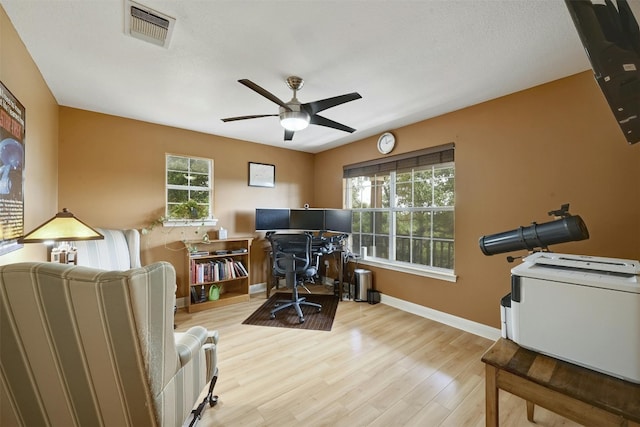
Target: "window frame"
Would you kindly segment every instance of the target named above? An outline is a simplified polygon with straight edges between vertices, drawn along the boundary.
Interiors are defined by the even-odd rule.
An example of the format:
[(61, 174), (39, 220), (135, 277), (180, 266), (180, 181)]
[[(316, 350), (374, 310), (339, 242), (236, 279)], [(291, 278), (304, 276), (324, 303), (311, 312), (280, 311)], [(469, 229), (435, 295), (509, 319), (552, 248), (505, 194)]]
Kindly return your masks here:
[[(370, 254), (361, 254), (357, 262), (362, 264), (382, 267), (388, 269), (452, 282), (456, 282), (455, 264), (455, 176), (454, 143), (360, 163), (343, 166), (343, 205), (354, 213), (353, 225), (354, 229), (349, 242), (353, 246), (353, 235), (368, 236), (374, 241), (376, 236), (385, 236), (387, 240), (388, 258), (375, 257)], [(434, 237), (433, 229), (434, 221), (430, 220), (430, 232), (427, 238), (431, 250), (436, 241), (448, 241), (453, 248), (452, 261), (452, 269), (432, 266), (434, 253), (429, 253), (429, 265), (397, 260), (396, 240), (398, 236), (396, 232), (397, 216), (401, 212), (427, 212), (431, 215), (440, 212), (452, 212), (452, 238)], [(436, 206), (432, 204), (425, 206), (397, 206), (397, 174), (412, 171), (411, 178), (408, 182), (412, 187), (411, 195), (414, 195), (413, 188), (417, 180), (414, 172), (429, 168), (433, 171), (439, 169), (453, 169), (453, 201), (451, 206)], [(384, 177), (388, 175), (389, 197), (388, 206), (382, 206), (383, 201), (373, 202), (367, 207), (351, 207), (352, 197), (351, 179), (359, 177)], [(362, 233), (362, 217), (356, 218), (354, 214), (369, 213), (374, 216), (378, 213), (388, 213), (385, 228), (389, 229), (384, 233), (378, 233), (374, 219), (371, 223), (371, 231)], [(422, 240), (422, 237), (416, 239), (411, 230), (408, 234), (410, 257), (415, 240)], [(354, 252), (359, 253), (360, 249), (354, 247)], [(356, 224), (360, 227), (356, 231)]]
[[(181, 154), (169, 153), (165, 153), (165, 180), (165, 213), (163, 226), (216, 226), (217, 220), (214, 216), (214, 160), (209, 158)], [(194, 219), (180, 218), (171, 218), (169, 214), (170, 210), (170, 206), (175, 204), (169, 201), (169, 194), (170, 190), (192, 191), (207, 192), (208, 206), (208, 215), (204, 217)], [(207, 180), (208, 186), (198, 186), (171, 184), (169, 181), (169, 174), (172, 170), (169, 169), (169, 162), (170, 158), (177, 158), (186, 159), (189, 166), (186, 172), (189, 173), (192, 160), (207, 162), (208, 166)]]

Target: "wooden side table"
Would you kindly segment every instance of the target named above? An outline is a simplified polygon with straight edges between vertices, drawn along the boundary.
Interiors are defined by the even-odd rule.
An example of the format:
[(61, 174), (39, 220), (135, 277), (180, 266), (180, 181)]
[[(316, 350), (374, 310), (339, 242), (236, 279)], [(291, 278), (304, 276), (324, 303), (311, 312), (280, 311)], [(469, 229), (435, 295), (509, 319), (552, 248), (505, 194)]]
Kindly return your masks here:
[(486, 426), (499, 426), (498, 394), (501, 389), (525, 399), (527, 406), (527, 419), (533, 423), (535, 404), (584, 425), (598, 427), (617, 426), (640, 427), (640, 385), (629, 382), (522, 348), (512, 341), (500, 338), (482, 357), (486, 370)]

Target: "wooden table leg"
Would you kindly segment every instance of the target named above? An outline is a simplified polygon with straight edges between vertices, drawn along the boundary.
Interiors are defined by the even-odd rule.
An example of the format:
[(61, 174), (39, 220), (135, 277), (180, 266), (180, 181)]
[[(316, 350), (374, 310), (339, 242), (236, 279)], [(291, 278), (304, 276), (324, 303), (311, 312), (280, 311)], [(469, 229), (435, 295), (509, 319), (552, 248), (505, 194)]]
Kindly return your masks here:
[(499, 423), (499, 399), (498, 401), (499, 394), (499, 390), (497, 386), (497, 374), (498, 370), (494, 367), (486, 363), (485, 377), (486, 389), (485, 401), (486, 405), (486, 427), (498, 427)]
[(528, 421), (533, 422), (534, 422), (534, 413), (535, 405), (533, 402), (527, 401), (526, 402), (526, 407), (527, 417)]

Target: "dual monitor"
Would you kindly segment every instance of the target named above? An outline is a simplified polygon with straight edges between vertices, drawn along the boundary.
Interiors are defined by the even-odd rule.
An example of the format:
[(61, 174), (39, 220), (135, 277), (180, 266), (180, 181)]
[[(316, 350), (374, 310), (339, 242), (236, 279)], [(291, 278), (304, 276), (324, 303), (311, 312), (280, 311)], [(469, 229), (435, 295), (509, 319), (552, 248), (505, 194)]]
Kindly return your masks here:
[(314, 231), (325, 231), (350, 234), (352, 231), (352, 217), (351, 210), (343, 209), (277, 209), (257, 208), (255, 216), (255, 231), (297, 230)]

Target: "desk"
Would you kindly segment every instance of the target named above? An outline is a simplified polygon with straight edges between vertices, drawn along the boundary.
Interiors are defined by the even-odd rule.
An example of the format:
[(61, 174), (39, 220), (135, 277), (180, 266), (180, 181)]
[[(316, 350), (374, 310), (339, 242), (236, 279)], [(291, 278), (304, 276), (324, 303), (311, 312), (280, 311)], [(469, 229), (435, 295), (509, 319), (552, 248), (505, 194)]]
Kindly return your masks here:
[(486, 366), (486, 426), (499, 426), (498, 394), (501, 389), (525, 399), (527, 406), (527, 419), (533, 422), (535, 404), (586, 426), (617, 426), (640, 427), (640, 385), (625, 381), (522, 348), (512, 341), (501, 338), (481, 357)]

